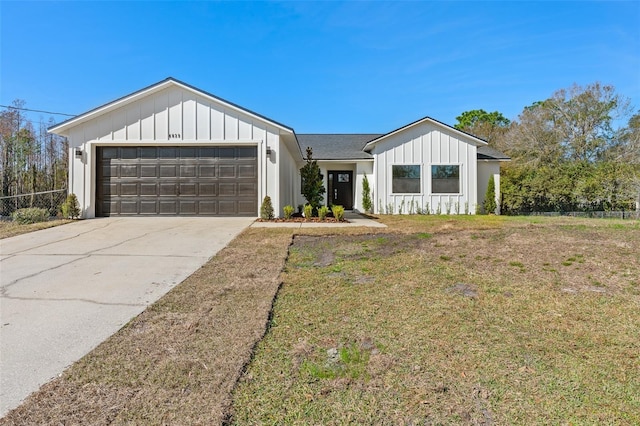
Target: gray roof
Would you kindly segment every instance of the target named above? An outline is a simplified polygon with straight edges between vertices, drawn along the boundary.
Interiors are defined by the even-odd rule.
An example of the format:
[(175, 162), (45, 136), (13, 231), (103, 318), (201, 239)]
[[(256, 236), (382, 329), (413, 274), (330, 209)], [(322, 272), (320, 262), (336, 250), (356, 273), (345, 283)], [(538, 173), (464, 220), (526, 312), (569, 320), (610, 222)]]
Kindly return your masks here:
[[(297, 138), (303, 155), (306, 155), (306, 148), (311, 147), (313, 151), (313, 158), (317, 160), (350, 160), (369, 159), (373, 158), (371, 154), (363, 151), (364, 146), (369, 142), (385, 135), (379, 134), (297, 134)], [(509, 160), (510, 158), (501, 152), (489, 146), (479, 146), (477, 150), (477, 159), (482, 160)]]
[(348, 160), (373, 159), (372, 155), (363, 151), (364, 146), (370, 141), (382, 135), (379, 134), (297, 134), (297, 138), (301, 149), (304, 155), (306, 155), (306, 148), (311, 147), (313, 151), (313, 158), (317, 160)]
[(489, 146), (481, 146), (477, 148), (477, 159), (482, 160), (510, 160), (510, 157), (499, 151)]

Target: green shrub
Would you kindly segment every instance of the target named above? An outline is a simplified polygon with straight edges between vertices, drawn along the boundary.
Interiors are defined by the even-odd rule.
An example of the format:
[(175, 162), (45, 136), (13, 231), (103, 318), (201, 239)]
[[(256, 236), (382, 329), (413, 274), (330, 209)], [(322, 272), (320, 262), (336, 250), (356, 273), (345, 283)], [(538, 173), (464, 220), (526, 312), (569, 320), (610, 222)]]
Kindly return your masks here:
[(283, 208), (284, 218), (287, 219), (287, 220), (291, 218), (295, 210), (293, 206), (289, 205), (287, 205)]
[(341, 221), (344, 219), (344, 207), (339, 205), (333, 205), (331, 209), (333, 214), (336, 219), (336, 220)]
[(271, 199), (269, 196), (265, 196), (261, 205), (260, 211), (260, 215), (261, 219), (266, 220), (270, 220), (274, 218), (274, 211)]
[(366, 173), (364, 176), (362, 185), (363, 185), (362, 203), (363, 209), (365, 213), (371, 213), (373, 205), (371, 197), (370, 185)]
[(318, 210), (318, 216), (321, 221), (324, 221), (327, 216), (329, 212), (329, 208), (326, 206), (321, 206)]
[(317, 161), (312, 158), (312, 149), (307, 146), (306, 153), (306, 163), (300, 170), (301, 179), (302, 183), (301, 192), (304, 197), (311, 206), (316, 209), (320, 206), (324, 199), (324, 195), (326, 191), (323, 184), (323, 177), (320, 168), (317, 163)]
[(39, 208), (25, 208), (14, 211), (12, 214), (12, 220), (20, 224), (29, 224), (33, 223), (44, 222), (49, 219), (49, 213), (47, 209)]
[(311, 218), (313, 215), (313, 206), (310, 204), (305, 204), (303, 208), (303, 213), (305, 218)]
[(483, 204), (484, 214), (495, 214), (497, 207), (495, 199), (495, 184), (494, 177), (492, 174), (489, 179), (484, 201)]
[(65, 201), (61, 206), (61, 213), (64, 218), (70, 218), (74, 219), (80, 216), (80, 209), (79, 204), (77, 198), (75, 194), (71, 193), (67, 197)]

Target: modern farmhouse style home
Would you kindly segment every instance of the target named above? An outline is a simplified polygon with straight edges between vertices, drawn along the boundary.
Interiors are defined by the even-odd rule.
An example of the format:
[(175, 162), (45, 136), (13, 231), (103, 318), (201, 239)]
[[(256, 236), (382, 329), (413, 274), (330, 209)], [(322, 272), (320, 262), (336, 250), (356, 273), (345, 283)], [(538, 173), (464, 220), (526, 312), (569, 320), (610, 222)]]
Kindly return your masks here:
[(269, 194), (277, 214), (286, 205), (297, 206), (305, 202), (300, 192), (300, 169), (304, 163), (306, 148), (311, 147), (324, 176), (327, 204), (362, 211), (363, 178), (368, 177), (375, 213), (408, 213), (410, 209), (453, 214), (475, 213), (477, 206), (482, 204), (490, 177), (494, 176), (497, 199), (499, 195), (500, 162), (508, 160), (505, 155), (487, 146), (485, 141), (427, 117), (385, 134), (296, 134), (292, 128), (172, 78), (162, 81), (51, 127), (48, 131), (68, 138), (70, 148), (69, 175), (69, 193), (76, 194), (84, 217), (124, 215), (228, 215), (258, 216), (259, 204)]

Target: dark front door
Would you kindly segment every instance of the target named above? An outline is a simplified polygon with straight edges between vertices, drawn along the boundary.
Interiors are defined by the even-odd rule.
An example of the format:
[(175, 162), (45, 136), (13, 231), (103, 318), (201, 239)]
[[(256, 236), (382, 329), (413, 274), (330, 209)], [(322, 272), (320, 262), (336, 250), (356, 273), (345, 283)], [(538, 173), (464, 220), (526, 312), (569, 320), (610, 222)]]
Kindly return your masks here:
[(353, 171), (328, 171), (328, 180), (329, 188), (328, 197), (329, 205), (341, 205), (347, 210), (353, 210)]

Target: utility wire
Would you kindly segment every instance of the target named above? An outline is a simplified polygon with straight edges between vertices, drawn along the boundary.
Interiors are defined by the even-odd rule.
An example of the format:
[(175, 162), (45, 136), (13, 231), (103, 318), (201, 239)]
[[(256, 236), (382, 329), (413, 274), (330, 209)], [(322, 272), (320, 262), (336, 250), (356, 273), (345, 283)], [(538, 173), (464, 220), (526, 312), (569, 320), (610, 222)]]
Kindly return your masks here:
[(74, 117), (77, 115), (71, 114), (52, 112), (48, 111), (31, 109), (15, 107), (14, 106), (0, 105), (0, 107), (1, 107), (18, 110), (33, 112), (37, 112), (55, 115), (60, 115), (72, 117)]

